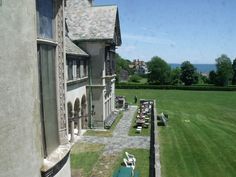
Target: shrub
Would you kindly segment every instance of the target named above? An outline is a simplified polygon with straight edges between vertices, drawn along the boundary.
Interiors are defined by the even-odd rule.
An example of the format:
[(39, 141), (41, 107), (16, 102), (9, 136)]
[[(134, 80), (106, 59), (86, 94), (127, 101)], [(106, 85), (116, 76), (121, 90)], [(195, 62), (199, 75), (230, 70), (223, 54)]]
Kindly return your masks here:
[(137, 75), (133, 75), (129, 78), (129, 82), (132, 82), (139, 83), (141, 79), (141, 77)]
[(138, 84), (129, 84), (123, 83), (121, 84), (117, 84), (116, 87), (118, 89), (158, 89), (175, 90), (188, 90), (205, 91), (236, 91), (236, 87), (234, 86), (227, 87), (223, 87), (208, 85), (200, 85), (188, 86), (184, 86), (166, 85), (156, 85)]

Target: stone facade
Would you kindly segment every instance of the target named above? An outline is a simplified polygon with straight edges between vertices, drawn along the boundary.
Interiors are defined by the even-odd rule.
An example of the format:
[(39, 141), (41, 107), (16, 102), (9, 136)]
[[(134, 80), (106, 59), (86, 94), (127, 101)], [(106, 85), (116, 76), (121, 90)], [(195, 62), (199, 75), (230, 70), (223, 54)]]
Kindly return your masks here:
[(121, 40), (118, 9), (117, 6), (93, 6), (92, 1), (86, 0), (68, 0), (66, 10), (66, 14), (68, 29), (68, 35), (73, 42), (89, 55), (88, 69), (89, 71), (87, 87), (88, 117), (88, 127), (93, 128), (104, 128), (104, 121), (111, 115), (114, 110), (115, 106), (115, 60), (114, 62), (115, 46), (121, 45)]
[[(40, 177), (40, 170), (43, 159), (42, 150), (41, 125), (40, 121), (39, 94), (38, 72), (36, 36), (36, 24), (35, 19), (36, 15), (35, 2), (28, 0), (17, 1), (9, 0), (7, 1), (3, 1), (0, 7), (0, 32), (0, 39), (1, 43), (0, 48), (0, 94), (1, 98), (0, 103), (0, 140), (1, 144), (0, 153), (0, 177), (7, 177), (5, 176), (13, 177), (17, 176), (26, 177)], [(26, 4), (24, 8), (22, 8), (22, 4)]]
[[(107, 117), (109, 117), (114, 110), (115, 109), (114, 105), (115, 93), (115, 77), (114, 68), (112, 69), (111, 67), (112, 72), (107, 72), (107, 68), (111, 66), (106, 63), (106, 49), (107, 45), (106, 42), (102, 41), (98, 41), (96, 42), (80, 42), (80, 44), (81, 48), (85, 50), (90, 56), (90, 61), (89, 65), (90, 71), (90, 81), (88, 85), (87, 86), (88, 93), (89, 93), (91, 97), (91, 101), (90, 105), (93, 106), (94, 110), (94, 115), (90, 114), (91, 124), (91, 128), (104, 128), (104, 121), (105, 121)], [(114, 59), (112, 55), (109, 59), (110, 63), (114, 62)]]

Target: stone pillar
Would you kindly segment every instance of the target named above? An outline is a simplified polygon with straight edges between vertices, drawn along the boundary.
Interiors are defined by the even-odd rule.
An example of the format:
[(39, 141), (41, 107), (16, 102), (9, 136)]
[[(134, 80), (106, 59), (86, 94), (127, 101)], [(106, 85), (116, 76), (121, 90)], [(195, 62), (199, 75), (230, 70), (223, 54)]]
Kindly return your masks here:
[[(72, 120), (71, 123), (71, 142), (74, 142), (74, 121)], [(74, 117), (74, 111), (72, 111), (72, 118)]]
[(81, 134), (82, 125), (81, 127), (81, 125), (82, 121), (81, 123), (81, 118), (79, 118), (78, 123), (78, 136), (82, 135)]
[(112, 80), (111, 85), (111, 111), (114, 111), (115, 107), (115, 80)]
[(74, 121), (71, 121), (71, 137), (70, 142), (74, 142)]

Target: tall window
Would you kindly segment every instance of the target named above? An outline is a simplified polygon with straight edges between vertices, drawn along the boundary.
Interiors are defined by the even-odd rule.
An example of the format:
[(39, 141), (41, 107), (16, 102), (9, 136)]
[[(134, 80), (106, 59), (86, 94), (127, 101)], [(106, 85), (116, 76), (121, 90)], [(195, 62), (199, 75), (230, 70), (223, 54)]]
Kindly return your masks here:
[(105, 49), (105, 67), (106, 75), (111, 75), (111, 67), (110, 64), (111, 66), (110, 59), (111, 61), (110, 54), (110, 48), (108, 45)]
[(78, 60), (76, 60), (77, 64), (76, 62), (76, 72), (77, 78), (80, 78), (80, 61)]
[(69, 59), (67, 60), (68, 70), (68, 80), (73, 80), (73, 60)]
[(84, 60), (81, 60), (80, 63), (80, 77), (83, 78), (84, 76), (84, 66), (83, 68), (84, 64)]
[(54, 18), (53, 7), (53, 0), (38, 0), (36, 1), (37, 15), (37, 31), (38, 37), (43, 38), (47, 38), (52, 39), (53, 37)]
[[(40, 91), (41, 111), (42, 129), (43, 129), (42, 133), (43, 137), (44, 153), (45, 157), (52, 152), (58, 147), (59, 143), (58, 127), (57, 112), (57, 106), (56, 83), (56, 75), (55, 68), (56, 70), (55, 58), (56, 44), (52, 46), (52, 40), (54, 37), (54, 7), (53, 0), (36, 0), (37, 18), (37, 27), (38, 43), (37, 47), (38, 53), (39, 73), (40, 83)], [(40, 43), (40, 39), (44, 39), (51, 40), (50, 43)]]
[(56, 99), (56, 91), (55, 64), (55, 48), (51, 46), (45, 45), (38, 45), (38, 53), (40, 82), (41, 104), (41, 114), (43, 125), (43, 131), (45, 147), (45, 155), (49, 154), (50, 153), (55, 149), (56, 149), (59, 143), (58, 138), (57, 116)]
[(83, 65), (84, 69), (84, 77), (87, 76), (87, 62), (88, 61), (84, 60), (84, 67)]

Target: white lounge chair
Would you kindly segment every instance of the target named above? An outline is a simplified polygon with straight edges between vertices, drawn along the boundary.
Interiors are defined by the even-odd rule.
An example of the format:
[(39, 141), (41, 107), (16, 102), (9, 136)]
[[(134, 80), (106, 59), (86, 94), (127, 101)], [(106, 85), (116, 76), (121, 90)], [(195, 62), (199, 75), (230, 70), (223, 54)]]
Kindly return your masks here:
[(128, 161), (133, 163), (135, 166), (136, 160), (136, 159), (134, 155), (130, 154), (127, 152), (125, 152), (125, 154), (127, 158)]
[(141, 133), (142, 129), (142, 126), (138, 126), (136, 129), (137, 134), (138, 133)]
[(135, 165), (133, 163), (127, 162), (129, 161), (125, 158), (124, 157), (123, 161), (126, 167), (131, 168), (134, 170), (135, 169)]

